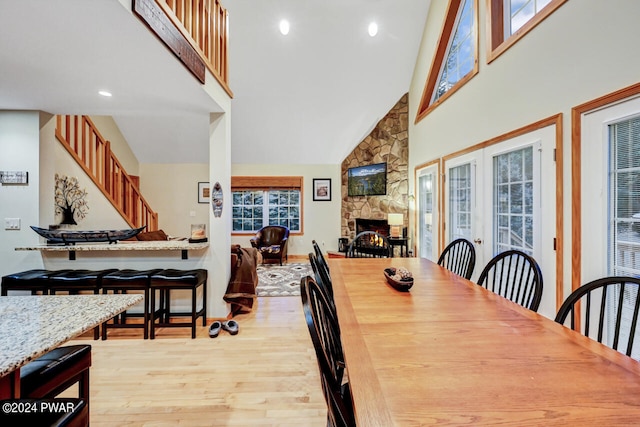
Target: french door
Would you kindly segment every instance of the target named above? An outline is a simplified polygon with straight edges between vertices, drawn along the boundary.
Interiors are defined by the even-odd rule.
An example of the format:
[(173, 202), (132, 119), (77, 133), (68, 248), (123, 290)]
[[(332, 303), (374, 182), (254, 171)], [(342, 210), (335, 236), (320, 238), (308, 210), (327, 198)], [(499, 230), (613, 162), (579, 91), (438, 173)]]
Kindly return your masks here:
[[(555, 235), (555, 168), (552, 149), (555, 145), (555, 128), (551, 126), (497, 143), (451, 159), (446, 159), (444, 163), (445, 181), (445, 244), (461, 237), (473, 242), (476, 252), (476, 266), (471, 280), (476, 281), (487, 262), (499, 253), (514, 249), (522, 251), (534, 257), (541, 267), (546, 286), (539, 312), (553, 319), (556, 310), (554, 289), (555, 277), (555, 255), (553, 251), (553, 243)], [(545, 207), (544, 219), (542, 213), (543, 203)], [(543, 241), (548, 245), (543, 248)]]
[(437, 228), (438, 220), (438, 163), (416, 170), (417, 181), (418, 209), (417, 219), (418, 239), (418, 251), (419, 257), (428, 259), (433, 261), (437, 261), (439, 255), (438, 248), (438, 232)]

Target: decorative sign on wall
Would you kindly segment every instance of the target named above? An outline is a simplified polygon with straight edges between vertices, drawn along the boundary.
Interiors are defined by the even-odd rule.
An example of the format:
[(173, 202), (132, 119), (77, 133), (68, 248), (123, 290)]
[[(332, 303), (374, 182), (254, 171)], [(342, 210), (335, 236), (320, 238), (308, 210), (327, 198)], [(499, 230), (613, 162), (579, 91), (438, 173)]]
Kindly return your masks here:
[(211, 193), (211, 201), (214, 217), (220, 217), (222, 213), (223, 203), (223, 193), (222, 188), (219, 182), (216, 182), (213, 187)]
[(0, 184), (28, 184), (28, 172), (24, 171), (0, 171)]

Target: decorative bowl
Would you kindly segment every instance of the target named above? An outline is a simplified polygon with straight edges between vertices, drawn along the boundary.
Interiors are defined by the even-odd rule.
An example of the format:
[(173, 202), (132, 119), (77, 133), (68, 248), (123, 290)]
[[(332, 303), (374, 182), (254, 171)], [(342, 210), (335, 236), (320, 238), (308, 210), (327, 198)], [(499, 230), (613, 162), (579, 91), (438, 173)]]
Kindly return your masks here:
[(395, 290), (406, 292), (413, 286), (414, 280), (410, 273), (404, 269), (402, 269), (404, 274), (400, 274), (399, 270), (394, 267), (391, 267), (384, 269), (384, 274), (387, 281)]

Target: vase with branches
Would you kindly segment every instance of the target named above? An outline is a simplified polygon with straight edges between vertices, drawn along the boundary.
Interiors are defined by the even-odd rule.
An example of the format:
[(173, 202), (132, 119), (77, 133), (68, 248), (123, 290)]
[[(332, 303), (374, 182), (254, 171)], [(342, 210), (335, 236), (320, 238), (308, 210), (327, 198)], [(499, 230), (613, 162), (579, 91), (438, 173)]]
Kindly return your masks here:
[(80, 220), (84, 218), (89, 208), (86, 202), (87, 191), (79, 187), (78, 178), (55, 174), (55, 214), (62, 216), (61, 224), (68, 224), (77, 225), (76, 219)]

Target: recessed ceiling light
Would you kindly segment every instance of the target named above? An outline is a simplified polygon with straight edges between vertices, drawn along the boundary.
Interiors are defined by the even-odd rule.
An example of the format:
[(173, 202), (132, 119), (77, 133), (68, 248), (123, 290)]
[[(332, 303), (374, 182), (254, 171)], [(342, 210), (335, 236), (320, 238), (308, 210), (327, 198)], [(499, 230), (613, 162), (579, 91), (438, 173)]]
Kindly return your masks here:
[(111, 97), (112, 95), (113, 94), (109, 92), (104, 90), (98, 91), (99, 95), (106, 97)]
[(290, 25), (288, 21), (284, 19), (280, 21), (279, 26), (279, 27), (281, 34), (286, 35), (289, 33)]
[(378, 30), (378, 26), (377, 23), (373, 22), (371, 22), (368, 27), (368, 32), (371, 37), (373, 37), (377, 34)]

